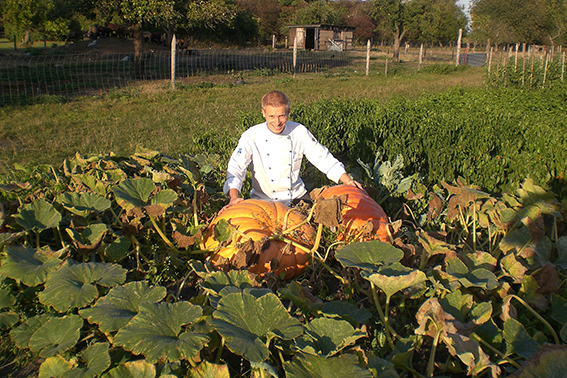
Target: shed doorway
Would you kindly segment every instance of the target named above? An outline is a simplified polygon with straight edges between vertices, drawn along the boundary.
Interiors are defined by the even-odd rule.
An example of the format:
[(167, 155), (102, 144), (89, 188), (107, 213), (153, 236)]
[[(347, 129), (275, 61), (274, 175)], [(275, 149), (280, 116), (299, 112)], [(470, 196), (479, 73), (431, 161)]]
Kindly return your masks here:
[(306, 28), (306, 34), (305, 45), (305, 49), (315, 49), (316, 46), (315, 41), (315, 28)]

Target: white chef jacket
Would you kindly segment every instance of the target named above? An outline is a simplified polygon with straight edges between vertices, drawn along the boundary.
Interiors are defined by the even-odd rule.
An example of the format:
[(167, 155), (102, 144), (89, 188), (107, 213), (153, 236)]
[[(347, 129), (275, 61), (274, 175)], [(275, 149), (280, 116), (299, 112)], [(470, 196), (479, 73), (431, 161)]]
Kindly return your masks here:
[(243, 133), (229, 161), (226, 180), (223, 187), (224, 194), (228, 194), (229, 190), (235, 188), (240, 192), (246, 176), (247, 167), (251, 162), (252, 178), (252, 189), (250, 194), (251, 198), (263, 199), (282, 202), (289, 205), (293, 199), (299, 198), (308, 193), (299, 175), (303, 156), (305, 155), (310, 162), (333, 182), (338, 183), (342, 174), (346, 173), (344, 165), (331, 154), (328, 149), (319, 143), (306, 127), (299, 123), (288, 121), (281, 134), (276, 134), (269, 130), (266, 122), (253, 126)]

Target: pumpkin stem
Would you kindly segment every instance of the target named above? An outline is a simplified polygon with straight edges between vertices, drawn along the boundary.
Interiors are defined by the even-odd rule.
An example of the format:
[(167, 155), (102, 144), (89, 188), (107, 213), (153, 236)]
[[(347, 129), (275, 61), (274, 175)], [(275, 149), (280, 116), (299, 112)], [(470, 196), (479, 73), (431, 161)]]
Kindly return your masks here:
[(155, 221), (154, 217), (150, 215), (149, 216), (150, 220), (153, 226), (156, 231), (168, 246), (175, 251), (177, 251), (176, 247), (174, 245), (167, 237), (160, 228)]
[(315, 208), (317, 204), (315, 203), (311, 208), (309, 213), (307, 217), (301, 222), (294, 226), (288, 229), (286, 228), (287, 226), (287, 222), (288, 216), (292, 211), (296, 211), (295, 209), (291, 208), (290, 209), (286, 211), (283, 222), (282, 226), (283, 230), (281, 234), (282, 235), (284, 235), (292, 232), (305, 224), (309, 223), (313, 215), (314, 211)]

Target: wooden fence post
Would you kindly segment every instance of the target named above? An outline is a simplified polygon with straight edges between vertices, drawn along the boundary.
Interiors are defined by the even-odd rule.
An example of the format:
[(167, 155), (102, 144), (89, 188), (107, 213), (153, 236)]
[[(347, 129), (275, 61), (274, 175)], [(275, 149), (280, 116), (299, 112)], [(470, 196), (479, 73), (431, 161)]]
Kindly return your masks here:
[(422, 66), (423, 54), (423, 43), (421, 43), (419, 53), (419, 59), (418, 70), (420, 70)]
[(460, 54), (462, 39), (462, 29), (459, 29), (458, 39), (457, 43), (456, 58), (456, 66), (459, 66)]
[(491, 46), (489, 51), (488, 58), (488, 76), (490, 79), (491, 69), (492, 57), (493, 49)]
[(564, 80), (565, 63), (565, 50), (562, 55), (562, 61), (561, 78), (562, 83)]
[(294, 39), (293, 52), (293, 76), (295, 79), (296, 75), (297, 57), (297, 34)]
[(388, 72), (388, 59), (386, 56), (385, 65), (385, 76), (387, 76)]
[(276, 47), (276, 37), (274, 33), (272, 36), (272, 48), (275, 49)]
[(370, 75), (369, 74), (370, 58), (370, 56), (371, 43), (370, 39), (368, 39), (367, 44), (366, 65), (366, 76)]
[(176, 38), (175, 34), (173, 34), (171, 42), (171, 89), (175, 91), (175, 86), (176, 66)]

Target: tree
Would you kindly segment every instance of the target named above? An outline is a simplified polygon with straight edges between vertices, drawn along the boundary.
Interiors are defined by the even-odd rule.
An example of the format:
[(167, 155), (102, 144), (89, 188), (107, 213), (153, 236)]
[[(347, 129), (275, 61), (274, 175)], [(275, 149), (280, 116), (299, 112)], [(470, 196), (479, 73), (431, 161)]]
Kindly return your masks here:
[(486, 39), (489, 38), (498, 43), (543, 43), (545, 38), (549, 35), (550, 5), (550, 1), (546, 0), (473, 0), (471, 7), (471, 16), (473, 33)]
[(372, 3), (371, 15), (377, 22), (377, 24), (382, 25), (384, 29), (389, 31), (393, 38), (394, 51), (393, 52), (393, 62), (399, 62), (399, 53), (401, 42), (411, 26), (416, 24), (411, 18), (414, 16), (410, 1), (402, 0), (374, 0)]
[(413, 13), (416, 15), (413, 19), (411, 38), (423, 42), (428, 42), (432, 44), (436, 42), (441, 44), (446, 42), (455, 41), (460, 29), (465, 29), (468, 22), (466, 16), (461, 8), (456, 4), (455, 0), (412, 0)]
[(43, 34), (45, 33), (48, 16), (49, 11), (53, 8), (53, 3), (48, 0), (5, 0), (2, 5), (2, 18), (5, 28), (6, 37), (19, 39), (23, 45), (29, 45), (32, 41), (32, 33)]

